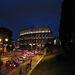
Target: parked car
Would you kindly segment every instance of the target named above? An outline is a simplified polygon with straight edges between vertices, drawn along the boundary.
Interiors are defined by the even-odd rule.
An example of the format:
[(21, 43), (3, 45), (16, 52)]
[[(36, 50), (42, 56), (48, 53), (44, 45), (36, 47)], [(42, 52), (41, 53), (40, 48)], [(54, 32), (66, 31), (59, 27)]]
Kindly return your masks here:
[(9, 66), (11, 62), (10, 60), (7, 60), (5, 64), (5, 66)]
[(13, 68), (20, 66), (19, 65), (19, 63), (17, 63), (14, 61), (12, 62), (11, 62), (9, 66)]

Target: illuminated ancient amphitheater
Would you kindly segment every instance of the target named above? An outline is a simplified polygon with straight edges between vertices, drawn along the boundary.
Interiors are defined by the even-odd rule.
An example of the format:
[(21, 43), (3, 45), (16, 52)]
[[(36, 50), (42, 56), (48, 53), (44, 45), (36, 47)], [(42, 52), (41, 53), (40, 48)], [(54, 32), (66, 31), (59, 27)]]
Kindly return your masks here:
[(52, 31), (51, 31), (49, 26), (31, 26), (33, 27), (22, 29), (20, 32), (20, 47), (23, 49), (38, 50), (41, 49), (44, 47), (45, 43), (50, 42), (48, 43), (53, 44), (54, 40), (54, 35), (53, 37)]

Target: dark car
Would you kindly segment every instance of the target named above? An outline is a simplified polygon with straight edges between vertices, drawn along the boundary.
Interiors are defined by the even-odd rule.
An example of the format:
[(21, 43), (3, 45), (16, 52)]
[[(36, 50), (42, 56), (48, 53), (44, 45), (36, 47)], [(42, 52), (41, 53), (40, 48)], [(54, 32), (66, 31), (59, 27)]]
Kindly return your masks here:
[(13, 68), (20, 66), (19, 65), (19, 63), (17, 63), (14, 61), (12, 62), (11, 62), (9, 66)]
[(5, 64), (5, 66), (9, 66), (11, 62), (10, 60), (7, 60)]

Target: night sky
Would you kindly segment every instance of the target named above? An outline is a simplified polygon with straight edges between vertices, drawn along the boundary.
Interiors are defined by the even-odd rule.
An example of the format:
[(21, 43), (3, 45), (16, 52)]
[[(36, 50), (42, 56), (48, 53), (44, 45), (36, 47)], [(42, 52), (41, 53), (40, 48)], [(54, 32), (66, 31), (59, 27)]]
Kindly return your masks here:
[(49, 25), (52, 31), (54, 36), (57, 37), (59, 32), (58, 33), (59, 29), (60, 21), (61, 14), (60, 16), (61, 12), (61, 8), (62, 2), (64, 0), (0, 0), (0, 27), (4, 27), (10, 29), (13, 33), (13, 39), (16, 40), (18, 39), (20, 34), (20, 30), (25, 29), (23, 28), (28, 28), (32, 26), (38, 26)]

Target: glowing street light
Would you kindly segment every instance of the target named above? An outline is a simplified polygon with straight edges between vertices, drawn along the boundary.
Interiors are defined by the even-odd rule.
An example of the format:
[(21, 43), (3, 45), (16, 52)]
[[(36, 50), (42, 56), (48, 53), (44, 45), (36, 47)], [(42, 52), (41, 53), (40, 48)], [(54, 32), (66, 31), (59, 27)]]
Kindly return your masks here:
[(6, 39), (5, 37), (5, 41), (8, 41), (7, 37)]
[[(4, 48), (4, 52), (7, 52), (7, 49), (6, 48), (8, 44), (3, 42), (3, 46), (6, 46)], [(5, 42), (9, 41), (8, 40), (8, 38), (5, 38)]]
[(31, 46), (31, 51), (32, 49), (32, 44), (30, 43), (29, 45)]

